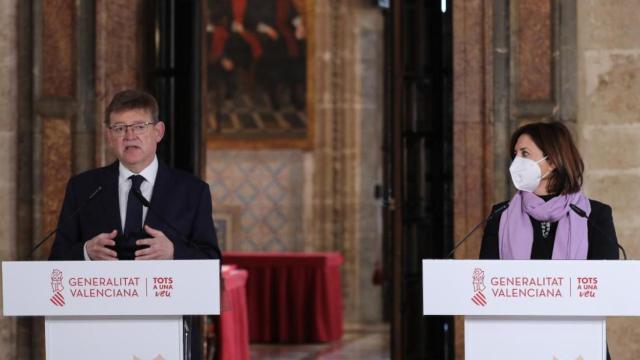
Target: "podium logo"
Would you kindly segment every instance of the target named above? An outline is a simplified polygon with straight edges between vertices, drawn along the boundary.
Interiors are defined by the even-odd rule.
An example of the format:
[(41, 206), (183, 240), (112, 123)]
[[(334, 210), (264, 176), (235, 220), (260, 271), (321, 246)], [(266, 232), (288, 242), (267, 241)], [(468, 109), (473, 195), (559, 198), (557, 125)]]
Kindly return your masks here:
[(483, 293), (486, 288), (484, 282), (485, 274), (483, 270), (479, 268), (475, 268), (472, 277), (472, 282), (474, 290), (474, 295), (471, 297), (471, 301), (478, 306), (487, 306), (487, 299)]
[(51, 285), (53, 294), (50, 299), (50, 302), (57, 306), (61, 307), (65, 306), (65, 300), (62, 291), (64, 290), (63, 283), (63, 273), (58, 269), (53, 269), (51, 276)]

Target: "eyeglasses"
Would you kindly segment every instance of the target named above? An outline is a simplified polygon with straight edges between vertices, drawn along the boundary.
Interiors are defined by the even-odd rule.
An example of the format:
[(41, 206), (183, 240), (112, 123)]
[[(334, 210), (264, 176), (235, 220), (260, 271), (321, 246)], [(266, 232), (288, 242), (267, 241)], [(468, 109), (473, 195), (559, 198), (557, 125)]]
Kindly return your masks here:
[(113, 125), (108, 127), (112, 133), (116, 136), (124, 136), (126, 133), (128, 128), (132, 129), (133, 134), (137, 135), (141, 135), (146, 133), (149, 125), (154, 125), (154, 122), (148, 122), (146, 123), (137, 123), (128, 125), (122, 124)]

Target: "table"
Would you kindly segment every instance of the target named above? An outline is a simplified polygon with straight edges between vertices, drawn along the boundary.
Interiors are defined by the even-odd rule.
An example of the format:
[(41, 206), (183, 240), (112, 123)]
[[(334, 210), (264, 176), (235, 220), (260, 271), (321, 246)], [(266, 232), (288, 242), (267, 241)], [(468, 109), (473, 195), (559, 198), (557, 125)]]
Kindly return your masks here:
[(223, 264), (234, 264), (249, 271), (247, 291), (250, 342), (289, 343), (325, 342), (338, 340), (342, 337), (343, 327), (340, 269), (343, 259), (339, 253), (265, 253), (243, 252), (226, 252), (223, 257)]
[(249, 340), (247, 308), (246, 285), (248, 274), (246, 270), (238, 269), (232, 266), (223, 266), (222, 276), (224, 287), (221, 300), (221, 314), (219, 320), (219, 360), (249, 360)]

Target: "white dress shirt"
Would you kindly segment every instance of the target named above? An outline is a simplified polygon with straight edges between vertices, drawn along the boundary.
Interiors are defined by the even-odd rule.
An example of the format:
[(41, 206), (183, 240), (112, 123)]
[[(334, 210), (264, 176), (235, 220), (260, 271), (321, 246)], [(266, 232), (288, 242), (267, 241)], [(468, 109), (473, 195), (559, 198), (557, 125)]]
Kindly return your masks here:
[[(121, 222), (121, 229), (125, 227), (127, 204), (129, 192), (132, 186), (132, 181), (128, 178), (133, 175), (140, 175), (144, 177), (144, 181), (140, 184), (140, 190), (143, 196), (150, 202), (158, 170), (158, 161), (156, 156), (150, 164), (138, 174), (132, 172), (121, 163), (119, 163), (118, 191), (119, 197), (120, 218)], [(145, 221), (148, 209), (143, 206), (142, 211), (142, 224)], [(86, 241), (84, 247), (84, 254), (85, 260), (91, 260), (86, 249)], [(121, 230), (117, 231), (120, 233)]]
[[(158, 162), (157, 157), (155, 157), (151, 164), (137, 174), (132, 172), (121, 163), (119, 165), (118, 191), (119, 195), (119, 201), (121, 224), (121, 228), (124, 229), (126, 216), (127, 204), (129, 192), (132, 186), (132, 181), (128, 178), (133, 175), (140, 175), (144, 177), (144, 181), (140, 184), (140, 190), (143, 196), (149, 201), (151, 200), (152, 193), (158, 170)], [(148, 209), (143, 206), (142, 211), (142, 225), (144, 223)]]

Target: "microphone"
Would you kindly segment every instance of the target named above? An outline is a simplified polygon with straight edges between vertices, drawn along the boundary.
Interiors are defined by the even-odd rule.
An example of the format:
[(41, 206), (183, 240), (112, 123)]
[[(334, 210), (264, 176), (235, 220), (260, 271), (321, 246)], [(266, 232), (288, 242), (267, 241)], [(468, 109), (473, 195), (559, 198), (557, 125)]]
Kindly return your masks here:
[[(134, 191), (134, 196), (138, 199), (136, 200), (140, 201), (143, 206), (148, 208), (151, 209), (151, 205), (149, 201), (142, 195), (140, 191)], [(164, 220), (163, 218), (162, 220)]]
[(486, 223), (490, 220), (495, 216), (505, 210), (510, 206), (508, 202), (498, 207), (493, 211), (484, 219), (473, 228), (463, 239), (458, 242), (448, 254), (446, 258), (450, 258), (454, 254), (458, 247), (462, 245), (476, 230), (482, 225)]
[[(569, 204), (569, 205), (572, 210), (581, 217), (586, 219), (588, 223), (589, 224), (593, 225), (594, 228), (609, 241), (609, 242), (614, 243), (610, 236), (607, 235), (598, 225), (591, 221), (590, 217), (587, 215), (585, 211), (573, 203)], [(621, 250), (623, 254), (624, 260), (627, 260), (627, 255), (625, 249), (617, 242), (615, 242), (616, 246)]]
[(151, 206), (151, 203), (146, 199), (142, 193), (138, 190), (139, 191), (134, 191), (134, 195), (138, 201), (140, 201), (143, 206), (147, 208), (156, 216), (169, 227), (178, 238), (184, 243), (189, 246), (192, 246), (196, 248), (204, 254), (206, 258), (212, 258), (200, 245), (188, 240), (175, 226), (155, 210), (155, 208)]
[(65, 224), (72, 219), (94, 198), (103, 190), (102, 186), (98, 186), (79, 207), (71, 214), (67, 218), (60, 222), (56, 228), (50, 232), (37, 244), (32, 248), (29, 254), (26, 259), (31, 260), (34, 253), (39, 247), (55, 233), (60, 230), (61, 226)]
[(572, 203), (568, 206), (581, 217), (586, 218), (588, 221), (589, 219), (589, 218), (584, 210), (580, 208), (576, 205)]

